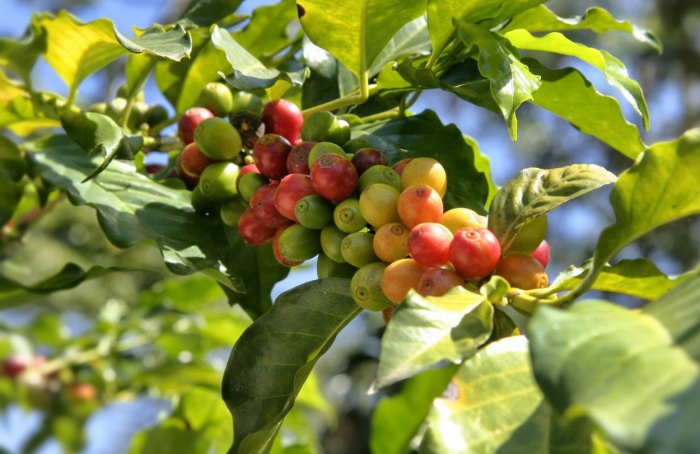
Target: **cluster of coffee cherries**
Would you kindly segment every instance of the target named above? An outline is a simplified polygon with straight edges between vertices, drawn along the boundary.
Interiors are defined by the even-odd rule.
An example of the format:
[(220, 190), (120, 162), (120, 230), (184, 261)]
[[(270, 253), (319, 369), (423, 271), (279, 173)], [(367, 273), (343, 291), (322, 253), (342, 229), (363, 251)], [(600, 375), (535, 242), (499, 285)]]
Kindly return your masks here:
[(271, 243), (274, 255), (280, 264), (291, 267), (316, 257), (318, 278), (351, 277), (351, 292), (356, 302), (365, 309), (383, 311), (386, 321), (411, 288), (425, 296), (441, 296), (453, 287), (479, 283), (496, 273), (514, 286), (525, 290), (547, 286), (546, 266), (549, 259), (549, 248), (544, 238), (548, 220), (543, 214), (529, 221), (505, 250), (487, 226), (487, 218), (467, 208), (444, 210), (443, 199), (447, 190), (447, 174), (439, 161), (430, 157), (404, 158), (390, 166), (385, 154), (361, 136), (350, 140), (350, 124), (328, 111), (313, 112), (305, 118), (294, 103), (280, 99), (264, 104), (259, 118), (249, 112), (234, 114), (227, 120), (200, 106), (186, 111), (179, 124), (180, 137), (186, 144), (178, 160), (178, 172), (193, 183), (193, 206), (199, 211), (218, 211), (224, 223), (235, 228), (244, 242), (254, 247)]

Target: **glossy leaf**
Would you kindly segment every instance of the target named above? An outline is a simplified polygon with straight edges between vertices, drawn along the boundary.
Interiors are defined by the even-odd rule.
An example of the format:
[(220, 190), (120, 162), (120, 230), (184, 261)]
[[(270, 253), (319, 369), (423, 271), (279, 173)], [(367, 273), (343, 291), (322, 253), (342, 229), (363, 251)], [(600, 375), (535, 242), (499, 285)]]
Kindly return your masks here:
[(160, 28), (153, 28), (138, 36), (130, 39), (123, 35), (115, 28), (114, 32), (119, 43), (132, 53), (140, 53), (147, 52), (154, 55), (176, 61), (180, 61), (183, 57), (189, 57), (192, 47), (192, 39), (188, 32), (180, 25), (176, 25), (175, 27), (167, 31)]
[(219, 74), (226, 77), (227, 82), (236, 89), (248, 91), (264, 88), (270, 88), (279, 80), (287, 81), (294, 86), (302, 86), (306, 73), (305, 69), (295, 72), (289, 73), (267, 68), (244, 48), (234, 40), (225, 29), (214, 27), (211, 38), (214, 46), (218, 49), (223, 50), (231, 67), (231, 71), (220, 71)]
[(459, 366), (453, 366), (426, 371), (407, 380), (400, 391), (396, 394), (382, 399), (375, 410), (371, 419), (370, 448), (373, 453), (392, 454), (403, 454), (408, 451), (409, 445), (423, 423), (434, 400), (442, 394)]
[(221, 225), (218, 220), (197, 215), (191, 207), (189, 191), (169, 188), (135, 172), (132, 164), (117, 160), (95, 178), (85, 183), (79, 183), (83, 176), (95, 170), (98, 166), (80, 147), (65, 136), (49, 136), (38, 141), (23, 144), (35, 172), (56, 187), (66, 191), (73, 203), (77, 205), (88, 204), (96, 209), (100, 225), (109, 240), (117, 247), (126, 248), (142, 242), (156, 245), (160, 249), (169, 270), (177, 274), (185, 275), (211, 268), (210, 273), (226, 285), (244, 289), (243, 283), (234, 275), (225, 275), (228, 260), (227, 251), (220, 246), (226, 243)]
[(583, 16), (575, 16), (571, 18), (561, 18), (544, 5), (538, 5), (517, 15), (504, 27), (503, 32), (522, 28), (532, 33), (543, 32), (578, 30), (591, 30), (599, 34), (611, 31), (617, 31), (631, 34), (635, 39), (648, 45), (661, 52), (663, 43), (650, 31), (639, 27), (629, 21), (616, 19), (606, 10), (600, 7), (594, 7), (587, 9)]
[[(444, 125), (433, 111), (427, 110), (417, 115), (381, 122), (376, 122), (356, 129), (370, 134), (365, 137), (377, 148), (382, 150), (391, 165), (406, 157), (431, 157), (439, 160), (446, 169), (448, 184), (447, 192), (443, 199), (446, 209), (457, 207), (467, 207), (479, 213), (486, 213), (484, 208), (489, 192), (489, 186), (485, 175), (477, 170), (475, 163), (480, 152), (473, 144), (465, 141), (461, 133), (455, 125)], [(444, 153), (444, 150), (450, 150), (449, 154)]]
[(490, 80), (490, 91), (498, 106), (502, 116), (506, 120), (512, 140), (517, 140), (517, 120), (515, 113), (518, 107), (524, 102), (532, 99), (534, 93), (540, 86), (540, 77), (531, 73), (527, 66), (520, 61), (515, 49), (508, 40), (480, 25), (471, 24), (466, 22), (459, 22), (459, 36), (467, 48), (474, 46), (479, 48), (478, 65), (480, 73)]
[(253, 323), (239, 339), (232, 350), (223, 380), (223, 396), (234, 418), (234, 443), (230, 453), (263, 453), (268, 452), (284, 418), (291, 408), (295, 398), (319, 357), (330, 347), (339, 331), (361, 312), (361, 308), (355, 303), (349, 293), (349, 280), (335, 278), (309, 282), (281, 294), (271, 309)]
[(408, 23), (425, 13), (425, 2), (407, 2), (400, 0), (363, 0), (352, 2), (339, 2), (332, 0), (297, 0), (302, 27), (310, 39), (318, 46), (328, 51), (348, 68), (358, 79), (362, 77), (362, 73), (368, 70), (394, 35)]
[(290, 42), (288, 31), (289, 24), (298, 18), (295, 0), (283, 0), (275, 4), (258, 7), (253, 12), (249, 22), (243, 30), (234, 33), (233, 37), (238, 44), (247, 50), (250, 54), (259, 59), (272, 57), (286, 47)]
[(624, 117), (618, 101), (613, 97), (600, 94), (595, 88), (578, 70), (571, 68), (552, 70), (532, 59), (523, 59), (531, 71), (541, 77), (541, 87), (534, 94), (533, 103), (554, 113), (569, 122), (581, 132), (594, 136), (629, 157), (633, 159), (644, 150), (645, 146), (640, 137), (640, 132), (636, 126), (628, 122)]
[(28, 27), (24, 35), (18, 40), (13, 40), (6, 38), (0, 38), (0, 66), (10, 68), (22, 77), (25, 83), (30, 83), (30, 73), (40, 55), (46, 51), (46, 35), (44, 31), (33, 22)]
[[(700, 408), (700, 368), (697, 361), (699, 349), (696, 334), (692, 345), (684, 342), (685, 335), (698, 331), (699, 312), (697, 301), (700, 279), (696, 278), (680, 286), (658, 302), (680, 311), (681, 317), (654, 317), (655, 313), (636, 312), (602, 301), (580, 302), (567, 311), (541, 306), (530, 323), (529, 330), (532, 346), (533, 366), (538, 383), (552, 405), (562, 412), (587, 415), (613, 442), (626, 451), (692, 453), (700, 441), (700, 429), (688, 419)], [(664, 324), (676, 321), (687, 318), (681, 330)]]
[(694, 170), (700, 166), (700, 129), (692, 129), (674, 141), (656, 143), (648, 148), (631, 168), (621, 174), (610, 195), (610, 201), (615, 213), (616, 220), (614, 224), (604, 230), (599, 239), (594, 256), (593, 269), (594, 274), (601, 268), (620, 250), (626, 245), (650, 231), (662, 225), (700, 212), (700, 175)]
[(479, 23), (487, 28), (494, 26), (519, 13), (547, 1), (548, 0), (475, 0), (467, 2), (460, 0), (428, 0), (427, 9), (427, 17), (434, 54), (432, 59), (436, 60), (455, 33), (453, 19), (459, 19), (463, 21), (475, 24)]
[(44, 15), (37, 19), (37, 23), (47, 31), (47, 51), (44, 57), (49, 64), (69, 87), (70, 93), (74, 95), (79, 84), (87, 77), (121, 56), (126, 55), (127, 51), (115, 38), (113, 22), (107, 19), (99, 19), (89, 23), (83, 23), (67, 12), (62, 10), (56, 16)]
[(593, 164), (575, 164), (570, 166), (547, 170), (535, 168), (529, 168), (521, 171), (501, 188), (494, 198), (489, 210), (488, 227), (498, 238), (504, 251), (508, 248), (517, 234), (528, 219), (549, 212), (562, 204), (615, 181), (615, 176), (603, 168)]
[(208, 27), (234, 13), (243, 0), (192, 0), (183, 15), (179, 22), (187, 28), (198, 27)]
[(530, 364), (528, 343), (523, 335), (503, 339), (488, 345), (463, 364), (442, 396), (435, 400), (427, 420), (427, 429), (419, 450), (421, 454), (453, 452), (465, 452), (483, 454), (500, 452), (518, 454), (587, 454), (591, 453), (591, 426), (584, 421), (572, 421), (566, 424), (554, 415), (534, 380)]
[(474, 354), (479, 346), (489, 338), (492, 329), (493, 307), (483, 296), (463, 289), (457, 288), (445, 296), (439, 297), (422, 297), (413, 290), (409, 293), (393, 315), (383, 336), (377, 374), (376, 387), (381, 388), (429, 369), (442, 361), (460, 362)]
[(525, 30), (519, 29), (505, 33), (505, 37), (518, 49), (549, 52), (576, 57), (598, 69), (603, 73), (609, 83), (618, 89), (624, 97), (642, 117), (645, 129), (649, 129), (649, 114), (647, 105), (639, 83), (632, 79), (621, 61), (606, 51), (594, 49), (572, 41), (560, 33), (554, 32), (537, 38)]
[(386, 45), (369, 69), (369, 76), (372, 77), (379, 73), (387, 64), (391, 62), (407, 56), (415, 57), (429, 54), (431, 49), (430, 44), (426, 18), (420, 17), (405, 25)]

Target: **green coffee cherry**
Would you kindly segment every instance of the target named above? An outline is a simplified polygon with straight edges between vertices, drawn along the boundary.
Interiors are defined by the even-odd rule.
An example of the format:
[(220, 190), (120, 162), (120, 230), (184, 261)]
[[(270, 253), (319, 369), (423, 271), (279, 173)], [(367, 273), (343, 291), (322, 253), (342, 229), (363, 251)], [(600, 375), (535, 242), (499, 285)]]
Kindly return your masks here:
[(164, 122), (168, 120), (169, 116), (167, 109), (163, 106), (159, 104), (150, 105), (144, 116), (144, 121), (151, 127)]
[(342, 146), (345, 152), (349, 153), (353, 155), (359, 150), (365, 148), (374, 148), (374, 146), (370, 140), (364, 136), (360, 136), (355, 138), (348, 141)]
[(191, 203), (196, 212), (203, 214), (212, 214), (217, 212), (220, 208), (221, 204), (221, 200), (217, 198), (206, 195), (201, 191), (198, 184), (191, 192)]
[(259, 96), (245, 91), (237, 91), (233, 93), (233, 106), (232, 111), (233, 113), (238, 112), (245, 111), (253, 113), (260, 114), (263, 108), (263, 104)]
[(217, 162), (207, 166), (201, 174), (198, 186), (203, 195), (207, 197), (221, 202), (232, 199), (237, 195), (236, 186), (236, 180), (238, 173), (238, 166), (231, 162)]
[(375, 183), (379, 183), (386, 184), (395, 188), (400, 192), (401, 190), (400, 176), (395, 170), (388, 166), (382, 165), (375, 165), (370, 167), (364, 172), (363, 172), (358, 181), (358, 193), (362, 193), (366, 188)]
[(333, 219), (336, 226), (342, 231), (346, 233), (356, 232), (364, 228), (367, 224), (367, 222), (362, 215), (360, 211), (359, 199), (349, 198), (351, 199), (345, 199), (336, 206), (333, 213)]
[(381, 289), (381, 282), (383, 274), (388, 265), (383, 262), (375, 262), (363, 266), (356, 272), (351, 282), (351, 293), (355, 302), (361, 307), (367, 310), (376, 311), (380, 311), (391, 306), (392, 302), (384, 295)]
[(233, 94), (227, 85), (219, 82), (209, 82), (201, 91), (196, 104), (197, 106), (204, 107), (210, 110), (215, 116), (220, 117), (227, 115), (233, 110), (234, 104)]
[(232, 159), (238, 155), (242, 147), (242, 140), (238, 131), (227, 121), (221, 118), (213, 117), (202, 121), (196, 128), (194, 134), (194, 140), (202, 153), (212, 159), (219, 160), (228, 160)]
[(317, 230), (308, 229), (298, 224), (293, 224), (284, 230), (279, 239), (279, 250), (282, 256), (289, 261), (300, 262), (310, 259), (317, 255), (321, 252), (320, 237), (320, 232)]
[(310, 229), (321, 229), (333, 222), (333, 206), (331, 202), (316, 194), (311, 194), (300, 199), (295, 206), (295, 215), (299, 224)]
[(357, 270), (357, 268), (347, 263), (338, 263), (330, 258), (322, 252), (318, 255), (317, 266), (317, 275), (319, 279), (331, 278), (335, 277), (351, 279)]
[(238, 190), (244, 201), (249, 202), (257, 189), (270, 183), (270, 180), (261, 174), (253, 172), (249, 172), (241, 176), (238, 186)]
[(339, 132), (339, 138), (334, 142), (342, 146), (349, 141), (351, 137), (351, 132), (350, 125), (345, 119), (338, 118)]
[(304, 119), (301, 132), (301, 139), (304, 141), (330, 142), (337, 143), (334, 139), (340, 133), (338, 121), (335, 115), (328, 111), (317, 111), (312, 113)]
[(341, 246), (343, 239), (348, 235), (339, 229), (333, 224), (332, 224), (322, 228), (320, 236), (320, 240), (322, 251), (330, 258), (336, 262), (341, 263), (345, 263), (345, 260), (342, 255), (341, 250)]
[(314, 162), (321, 156), (325, 154), (331, 153), (338, 154), (345, 157), (345, 153), (343, 149), (339, 146), (333, 143), (329, 142), (319, 142), (313, 147), (309, 153), (309, 159), (308, 163), (310, 169)]
[(231, 227), (237, 227), (238, 221), (243, 212), (248, 208), (248, 204), (240, 196), (232, 199), (222, 204), (220, 208), (220, 215), (223, 223)]
[(373, 243), (374, 235), (367, 232), (356, 232), (350, 234), (344, 238), (341, 244), (341, 253), (346, 262), (358, 268), (373, 262), (380, 261), (374, 252)]

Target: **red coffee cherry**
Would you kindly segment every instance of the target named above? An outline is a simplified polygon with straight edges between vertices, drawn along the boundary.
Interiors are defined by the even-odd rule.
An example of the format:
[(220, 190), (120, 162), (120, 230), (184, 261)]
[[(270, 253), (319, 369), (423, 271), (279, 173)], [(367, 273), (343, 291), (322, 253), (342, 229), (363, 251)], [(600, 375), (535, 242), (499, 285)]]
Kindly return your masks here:
[(488, 229), (476, 227), (466, 227), (461, 229), (455, 234), (449, 249), (449, 258), (457, 273), (464, 278), (468, 280), (478, 280), (488, 276), (492, 273), (500, 261), (501, 253), (500, 245), (495, 235)]
[(418, 284), (426, 268), (413, 259), (409, 258), (399, 260), (392, 263), (387, 267), (382, 278), (381, 287), (385, 296), (395, 304), (399, 304), (402, 302), (409, 290), (418, 288)]
[(237, 226), (237, 229), (239, 234), (245, 243), (251, 246), (260, 246), (272, 242), (277, 230), (274, 228), (268, 227), (259, 222), (253, 215), (252, 211), (249, 207), (243, 213), (239, 219)]
[(455, 271), (445, 268), (434, 268), (424, 272), (418, 284), (417, 292), (423, 296), (442, 296), (453, 288), (464, 284), (464, 279), (458, 275)]
[(379, 150), (371, 148), (363, 148), (355, 152), (351, 161), (356, 168), (358, 175), (361, 176), (366, 170), (375, 165), (382, 165), (386, 166), (388, 163), (386, 158), (383, 153)]
[(422, 223), (411, 229), (408, 239), (407, 246), (411, 257), (423, 266), (429, 268), (433, 268), (440, 267), (447, 264), (449, 260), (449, 251), (453, 236), (447, 227), (437, 223)]
[(291, 143), (295, 143), (301, 136), (301, 131), (304, 120), (301, 110), (293, 102), (283, 99), (277, 99), (266, 104), (262, 111), (261, 118), (265, 125), (267, 133), (280, 135), (284, 137)]
[(290, 174), (281, 179), (274, 195), (274, 205), (278, 212), (288, 219), (298, 222), (295, 212), (296, 204), (304, 197), (316, 193), (311, 185), (311, 181), (309, 175), (297, 174)]
[(268, 227), (276, 229), (290, 225), (292, 221), (285, 217), (275, 208), (274, 201), (274, 195), (278, 187), (277, 183), (272, 183), (261, 187), (254, 193), (250, 200), (250, 207), (254, 216), (259, 222)]
[(200, 123), (209, 118), (213, 118), (214, 114), (209, 110), (203, 107), (192, 107), (184, 112), (178, 122), (178, 136), (184, 144), (188, 144), (194, 142), (194, 131)]
[(192, 187), (199, 183), (200, 176), (206, 167), (214, 162), (210, 157), (205, 156), (194, 142), (192, 142), (185, 146), (179, 155), (176, 161), (176, 168), (178, 176), (189, 186)]
[(310, 150), (319, 142), (313, 141), (304, 141), (294, 146), (288, 155), (286, 163), (287, 169), (290, 174), (299, 173), (308, 175), (310, 172), (310, 168), (308, 164)]
[(550, 260), (550, 248), (546, 240), (542, 240), (540, 244), (530, 255), (537, 260), (542, 264), (542, 266), (546, 268)]
[(501, 276), (508, 281), (511, 286), (524, 290), (528, 290), (547, 287), (548, 283), (548, 277), (544, 268), (540, 262), (531, 256), (522, 254), (507, 255), (500, 261), (495, 269), (494, 274)]
[(281, 135), (273, 134), (266, 134), (256, 141), (253, 150), (253, 158), (261, 174), (272, 180), (279, 180), (288, 173), (286, 164), (288, 155), (291, 152), (292, 146), (288, 140)]
[(339, 202), (353, 195), (357, 185), (358, 176), (355, 168), (349, 160), (343, 156), (331, 153), (323, 155), (313, 163), (310, 174), (311, 178), (311, 184), (316, 192), (325, 198), (334, 202)]

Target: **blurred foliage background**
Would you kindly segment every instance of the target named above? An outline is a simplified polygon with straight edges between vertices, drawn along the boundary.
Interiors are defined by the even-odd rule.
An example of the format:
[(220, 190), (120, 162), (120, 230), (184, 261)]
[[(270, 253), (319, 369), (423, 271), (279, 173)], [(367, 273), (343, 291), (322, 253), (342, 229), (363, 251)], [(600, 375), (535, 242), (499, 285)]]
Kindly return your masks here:
[[(121, 251), (107, 242), (90, 207), (72, 207), (67, 200), (57, 199), (51, 214), (33, 219), (31, 211), (26, 214), (27, 232), (19, 239), (4, 237), (0, 243), (0, 274), (28, 283), (57, 272), (68, 261), (83, 266), (138, 267), (149, 271), (114, 273), (88, 281), (73, 289), (44, 295), (22, 293), (0, 300), (0, 357), (12, 349), (26, 349), (55, 361), (58, 383), (90, 383), (97, 391), (97, 400), (76, 404), (76, 397), (61, 393), (39, 402), (29, 386), (18, 400), (7, 380), (0, 381), (0, 406), (4, 406), (7, 417), (0, 419), (0, 452), (60, 452), (67, 450), (89, 453), (166, 452), (170, 445), (195, 451), (213, 439), (227, 440), (231, 436), (230, 417), (219, 397), (220, 378), (230, 347), (249, 321), (241, 311), (229, 309), (223, 292), (210, 280), (201, 277), (177, 278), (167, 272), (156, 249), (144, 245)], [(644, 89), (651, 112), (651, 130), (642, 133), (646, 143), (673, 139), (685, 130), (700, 125), (700, 4), (695, 0), (553, 1), (547, 5), (563, 18), (582, 14), (589, 6), (603, 6), (615, 16), (652, 30), (664, 42), (662, 55), (622, 34), (595, 35), (583, 31), (575, 38), (594, 47), (604, 47), (620, 58)], [(275, 449), (298, 447), (298, 452), (313, 452), (313, 446), (321, 445), (321, 451), (336, 454), (367, 454), (371, 413), (384, 393), (368, 394), (376, 366), (383, 323), (379, 314), (362, 314), (339, 337), (335, 345), (317, 365), (317, 381), (312, 380), (289, 418)], [(501, 185), (523, 167), (551, 168), (573, 163), (597, 163), (618, 174), (632, 163), (626, 158), (545, 111), (526, 104), (520, 114), (520, 139), (511, 143), (501, 118), (444, 93), (424, 93), (412, 110), (435, 109), (444, 122), (453, 122), (465, 133), (474, 137), (491, 160), (494, 180)], [(88, 0), (6, 0), (0, 36), (18, 38), (33, 11), (67, 9), (86, 21), (102, 16), (112, 18), (122, 30), (130, 26), (172, 22), (187, 7), (187, 0), (128, 1)], [(599, 232), (613, 221), (606, 191), (600, 191), (550, 214), (548, 240), (552, 247), (551, 275), (591, 257)], [(700, 223), (695, 216), (657, 230), (623, 251), (622, 257), (646, 257), (655, 260), (666, 274), (678, 273), (699, 265)], [(123, 58), (91, 77), (81, 93), (83, 105), (110, 99), (123, 81)], [(315, 277), (314, 264), (295, 270), (274, 293)], [(63, 91), (62, 82), (36, 70), (37, 86)], [(552, 66), (575, 65), (600, 88), (600, 75), (564, 58)], [(153, 86), (147, 86), (146, 101), (165, 103)], [(248, 12), (261, 3), (250, 1), (242, 4)], [(621, 304), (638, 304), (630, 299), (617, 299)], [(85, 423), (87, 439), (80, 433)], [(607, 94), (619, 96), (612, 87)]]

